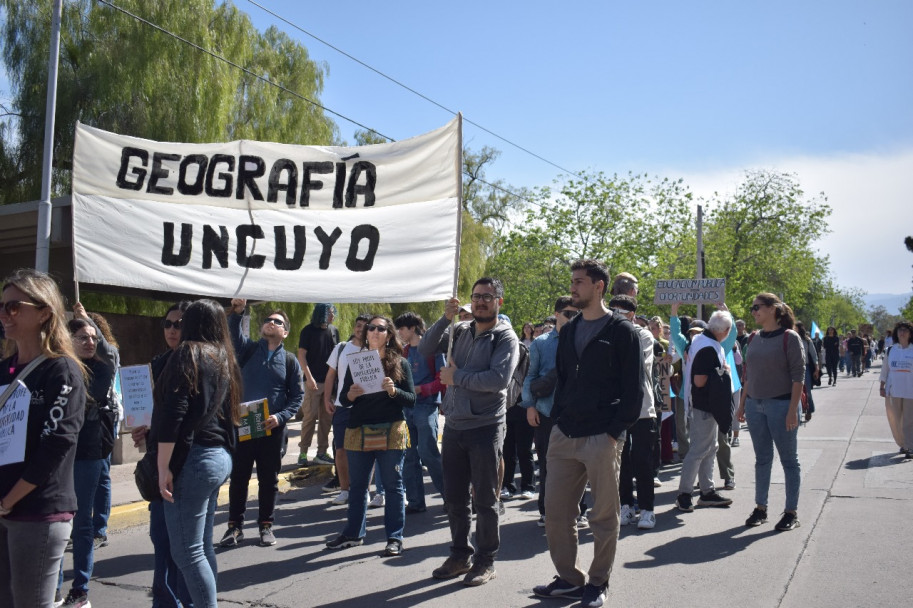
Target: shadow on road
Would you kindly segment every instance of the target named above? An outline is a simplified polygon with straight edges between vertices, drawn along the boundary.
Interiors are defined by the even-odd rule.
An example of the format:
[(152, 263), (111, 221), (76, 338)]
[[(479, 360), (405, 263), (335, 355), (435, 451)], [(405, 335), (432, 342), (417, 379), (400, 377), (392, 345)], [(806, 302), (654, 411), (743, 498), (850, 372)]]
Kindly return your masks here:
[(752, 543), (780, 533), (772, 529), (762, 533), (756, 533), (743, 526), (739, 526), (711, 534), (694, 537), (687, 536), (678, 538), (665, 544), (654, 547), (645, 553), (648, 559), (623, 564), (623, 567), (633, 569), (658, 567), (673, 564), (700, 564), (727, 558), (748, 548)]

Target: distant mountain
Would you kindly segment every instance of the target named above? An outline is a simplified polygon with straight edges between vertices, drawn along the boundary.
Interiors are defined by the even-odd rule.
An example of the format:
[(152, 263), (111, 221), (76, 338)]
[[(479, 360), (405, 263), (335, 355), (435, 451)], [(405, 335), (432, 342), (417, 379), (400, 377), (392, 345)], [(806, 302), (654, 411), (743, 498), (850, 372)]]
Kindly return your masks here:
[(905, 294), (868, 294), (862, 298), (868, 309), (879, 305), (884, 306), (888, 313), (896, 315), (900, 313), (900, 309), (904, 307), (913, 295), (913, 291)]

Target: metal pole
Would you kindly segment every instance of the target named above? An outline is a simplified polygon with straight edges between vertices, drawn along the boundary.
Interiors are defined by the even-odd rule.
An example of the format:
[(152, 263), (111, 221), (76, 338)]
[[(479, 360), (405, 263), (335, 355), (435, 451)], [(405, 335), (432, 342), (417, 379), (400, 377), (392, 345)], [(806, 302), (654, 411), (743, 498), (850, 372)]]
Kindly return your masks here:
[[(697, 250), (696, 279), (698, 280), (703, 279), (703, 251), (702, 228), (702, 206), (698, 204), (697, 211)], [(698, 302), (696, 319), (703, 319), (703, 305)]]
[(47, 272), (49, 268), (49, 250), (50, 246), (52, 213), (51, 192), (55, 114), (56, 110), (57, 79), (58, 73), (62, 0), (55, 0), (52, 15), (52, 26), (48, 67), (48, 76), (43, 158), (42, 165), (42, 185), (41, 200), (39, 205), (36, 241), (36, 269), (43, 272)]
[[(458, 297), (458, 291), (462, 226), (463, 183), (462, 176), (463, 171), (462, 130), (463, 119), (461, 111), (458, 115), (458, 146), (459, 148), (456, 160), (457, 186), (457, 226), (454, 279), (453, 288), (453, 298)], [(454, 327), (459, 317), (459, 310), (451, 321), (446, 358), (448, 365), (452, 364), (452, 352), (454, 333)]]

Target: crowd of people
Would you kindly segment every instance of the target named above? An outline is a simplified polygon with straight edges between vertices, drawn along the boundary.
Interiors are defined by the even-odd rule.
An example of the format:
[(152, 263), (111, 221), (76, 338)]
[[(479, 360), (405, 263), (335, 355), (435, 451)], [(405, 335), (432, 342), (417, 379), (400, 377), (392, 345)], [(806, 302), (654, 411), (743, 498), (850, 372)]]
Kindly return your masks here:
[[(533, 587), (536, 596), (579, 600), (581, 606), (598, 607), (605, 602), (621, 525), (651, 530), (660, 469), (678, 457), (681, 467), (674, 507), (683, 512), (732, 505), (725, 493), (737, 487), (731, 453), (746, 422), (755, 454), (755, 501), (745, 526), (766, 524), (774, 448), (786, 480), (783, 510), (774, 528), (785, 532), (799, 527), (800, 470), (797, 429), (815, 413), (811, 390), (821, 379), (821, 360), (833, 386), (839, 369), (861, 375), (878, 352), (884, 357), (880, 381), (892, 433), (905, 458), (913, 458), (913, 325), (903, 320), (879, 343), (852, 331), (844, 339), (830, 326), (823, 339), (808, 334), (787, 304), (771, 293), (759, 293), (751, 302), (753, 333), (720, 302), (707, 321), (681, 316), (675, 303), (668, 321), (637, 315), (638, 281), (626, 272), (612, 277), (597, 259), (573, 262), (569, 294), (555, 300), (552, 317), (523, 325), (520, 337), (503, 314), (504, 287), (500, 280), (485, 276), (474, 283), (468, 306), (453, 298), (444, 303), (444, 314), (428, 327), (418, 314), (358, 316), (348, 340), (340, 341), (332, 304), (317, 304), (294, 353), (283, 345), (291, 330), (288, 314), (277, 308), (259, 320), (258, 339), (249, 338), (250, 308), (245, 299), (234, 299), (227, 310), (213, 300), (174, 303), (161, 321), (166, 350), (151, 362), (154, 406), (151, 425), (131, 429), (132, 440), (154, 458), (160, 499), (149, 503), (149, 533), (154, 549), (153, 606), (216, 607), (217, 558), (213, 546), (234, 547), (243, 541), (248, 488), (256, 465), (258, 544), (269, 547), (278, 543), (274, 527), (279, 475), (291, 420), (302, 420), (299, 465), (335, 465), (335, 478), (323, 489), (348, 510), (344, 527), (325, 543), (329, 551), (365, 544), (367, 509), (384, 509), (383, 555), (394, 558), (407, 549), (406, 514), (427, 511), (424, 471), (443, 500), (451, 535), (448, 557), (429, 575), (478, 587), (495, 578), (504, 501), (535, 499), (556, 573), (552, 581)], [(105, 527), (110, 504), (110, 458), (121, 416), (117, 386), (118, 346), (105, 319), (76, 304), (69, 322), (58, 286), (44, 273), (21, 269), (3, 281), (0, 319), (11, 354), (0, 366), (1, 407), (21, 385), (30, 397), (24, 459), (0, 466), (0, 606), (88, 606), (94, 550), (107, 542)], [(383, 375), (373, 385), (357, 381), (349, 356), (375, 352)], [(228, 523), (219, 542), (213, 542), (218, 490), (229, 479)], [(248, 404), (265, 400), (267, 407), (256, 434), (238, 432)], [(579, 564), (577, 528), (588, 525), (593, 537), (593, 559), (585, 571)], [(72, 586), (63, 597), (63, 553), (72, 541)], [(307, 460), (316, 433), (317, 456)]]

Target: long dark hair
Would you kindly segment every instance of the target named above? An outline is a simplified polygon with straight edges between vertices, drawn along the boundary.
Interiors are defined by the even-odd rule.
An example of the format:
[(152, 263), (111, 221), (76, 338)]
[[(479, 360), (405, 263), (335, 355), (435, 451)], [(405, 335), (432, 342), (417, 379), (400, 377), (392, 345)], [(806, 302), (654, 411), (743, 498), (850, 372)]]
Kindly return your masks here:
[(824, 335), (828, 336), (839, 337), (836, 328), (832, 326), (829, 326), (826, 330), (826, 334)]
[[(73, 318), (67, 322), (67, 326), (70, 332), (71, 336), (73, 336), (82, 329), (87, 327), (95, 329), (89, 321), (81, 318)], [(98, 356), (97, 349), (95, 354), (92, 358), (97, 360)]]
[[(228, 393), (232, 422), (238, 424), (240, 420), (239, 406), (241, 393), (240, 373), (231, 342), (224, 310), (216, 301), (203, 299), (192, 303), (182, 314), (181, 344), (176, 349), (177, 363), (169, 362), (157, 387), (174, 386), (181, 382), (174, 375), (180, 373), (186, 380), (194, 393), (198, 392), (199, 368), (204, 359), (216, 368), (219, 378), (228, 380)], [(223, 418), (221, 408), (217, 414)], [(213, 407), (221, 407), (220, 403)]]
[(764, 292), (758, 294), (755, 299), (759, 300), (767, 306), (775, 308), (775, 318), (779, 325), (786, 329), (793, 329), (795, 325), (795, 317), (791, 308), (786, 304), (777, 296), (772, 293)]
[[(403, 349), (392, 321), (387, 317), (380, 315), (373, 315), (368, 323), (378, 319), (384, 321), (386, 325), (387, 338), (385, 342), (384, 353), (382, 360), (383, 367), (386, 375), (396, 382), (402, 380), (403, 374), (401, 364)], [(365, 340), (364, 342), (367, 346), (366, 333), (365, 328)]]

